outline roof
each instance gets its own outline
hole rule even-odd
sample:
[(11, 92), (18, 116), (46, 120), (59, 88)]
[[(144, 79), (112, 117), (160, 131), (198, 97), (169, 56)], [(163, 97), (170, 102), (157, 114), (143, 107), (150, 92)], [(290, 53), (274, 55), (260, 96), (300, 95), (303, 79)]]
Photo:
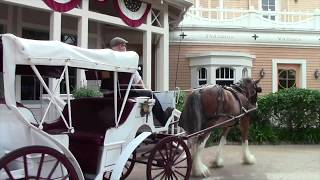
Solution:
[(3, 50), (3, 63), (19, 65), (30, 65), (30, 62), (36, 65), (61, 66), (65, 66), (66, 64), (71, 67), (87, 69), (105, 70), (109, 71), (128, 72), (135, 72), (138, 67), (139, 57), (137, 53), (132, 51), (122, 52), (114, 51), (110, 49), (88, 49), (70, 45), (57, 41), (45, 41), (25, 39), (9, 34), (3, 34), (2, 36)]

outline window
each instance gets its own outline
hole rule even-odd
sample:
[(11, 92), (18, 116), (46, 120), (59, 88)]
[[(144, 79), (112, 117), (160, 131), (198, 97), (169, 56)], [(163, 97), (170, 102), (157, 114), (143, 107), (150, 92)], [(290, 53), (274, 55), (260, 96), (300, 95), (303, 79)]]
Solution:
[[(28, 75), (25, 75), (21, 76), (21, 100), (40, 100), (40, 94), (46, 93), (46, 91), (43, 87), (43, 89), (41, 89), (42, 86), (39, 80), (36, 76)], [(45, 83), (48, 84), (48, 78), (44, 78)], [(41, 91), (43, 92), (40, 92)]]
[(265, 14), (267, 15), (263, 15), (263, 17), (271, 20), (275, 20), (275, 16), (274, 13), (276, 9), (276, 7), (275, 0), (262, 0), (262, 9), (263, 11), (267, 11), (269, 12)]
[(0, 34), (1, 34), (5, 33), (5, 29), (3, 24), (0, 24)]
[(200, 68), (198, 72), (198, 85), (200, 86), (206, 84), (207, 84), (207, 72), (206, 68)]
[(216, 71), (216, 84), (229, 86), (230, 85), (234, 83), (234, 70), (230, 68), (226, 67), (221, 67), (223, 68), (218, 68)]
[(285, 69), (279, 69), (278, 72), (278, 90), (290, 88), (292, 87), (296, 87), (296, 71), (292, 69), (287, 70)]
[[(40, 98), (40, 94), (45, 93), (47, 92), (43, 89), (41, 89), (42, 86), (38, 78), (34, 75), (21, 75), (21, 100), (39, 100)], [(22, 36), (23, 38), (39, 40), (49, 40), (49, 32), (36, 30), (33, 29), (23, 28), (22, 32)], [(48, 78), (43, 78), (47, 85), (48, 83)]]

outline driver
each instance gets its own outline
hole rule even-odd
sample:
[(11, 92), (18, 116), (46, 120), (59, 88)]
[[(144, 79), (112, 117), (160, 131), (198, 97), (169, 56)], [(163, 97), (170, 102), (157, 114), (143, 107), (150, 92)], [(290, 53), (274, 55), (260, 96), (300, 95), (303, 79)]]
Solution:
[[(161, 124), (163, 126), (166, 124), (167, 120), (171, 115), (173, 108), (167, 108), (166, 111), (163, 111), (162, 107), (159, 101), (155, 95), (153, 95), (152, 91), (146, 88), (146, 87), (138, 71), (136, 71), (133, 76), (133, 84), (138, 86), (139, 89), (144, 89), (146, 90), (138, 90), (136, 91), (133, 89), (130, 90), (129, 97), (133, 97), (146, 96), (151, 98), (152, 97), (152, 95), (155, 100), (155, 104), (152, 109), (153, 114), (154, 116)], [(111, 40), (109, 44), (111, 49), (117, 51), (123, 52), (127, 50), (127, 45), (128, 41), (124, 39), (119, 37), (116, 37)], [(101, 87), (103, 87), (103, 83), (102, 82)]]

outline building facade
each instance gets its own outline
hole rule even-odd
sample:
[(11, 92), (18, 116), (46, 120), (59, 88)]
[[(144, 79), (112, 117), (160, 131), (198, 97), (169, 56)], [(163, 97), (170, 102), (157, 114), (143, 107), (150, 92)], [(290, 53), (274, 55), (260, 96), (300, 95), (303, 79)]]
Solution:
[[(109, 42), (112, 38), (117, 36), (125, 38), (128, 42), (128, 50), (136, 51), (140, 57), (140, 64), (142, 68), (141, 74), (147, 87), (157, 90), (167, 90), (169, 86), (169, 30), (178, 24), (181, 20), (186, 10), (192, 5), (189, 1), (183, 0), (145, 0), (141, 3), (146, 3), (151, 4), (151, 9), (147, 15), (145, 22), (137, 27), (128, 26), (121, 18), (114, 5), (117, 0), (81, 0), (79, 6), (67, 12), (62, 13), (54, 11), (41, 0), (0, 0), (0, 33), (11, 33), (24, 38), (43, 40), (56, 40), (85, 48), (109, 48)], [(22, 76), (20, 75), (16, 77), (16, 92), (17, 102), (21, 102), (35, 113), (36, 117), (41, 117), (37, 110), (41, 108), (40, 98), (40, 94), (46, 94), (40, 86), (39, 80), (32, 76)], [(82, 70), (70, 72), (70, 80), (73, 89), (84, 86), (89, 85)], [(50, 78), (46, 80), (50, 88), (56, 87), (57, 79)], [(62, 84), (60, 88), (60, 94), (63, 95), (66, 91)], [(68, 2), (68, 0), (54, 0), (59, 3)], [(3, 90), (0, 95), (3, 95)]]
[(170, 33), (170, 88), (178, 87), (185, 89), (197, 87), (203, 84), (220, 84), (227, 85), (236, 82), (244, 77), (252, 77), (256, 79), (262, 77), (261, 84), (264, 93), (275, 92), (281, 89), (292, 87), (316, 89), (320, 89), (319, 71), (320, 67), (320, 1), (314, 0), (236, 0), (193, 0), (194, 5), (190, 8), (180, 26)]

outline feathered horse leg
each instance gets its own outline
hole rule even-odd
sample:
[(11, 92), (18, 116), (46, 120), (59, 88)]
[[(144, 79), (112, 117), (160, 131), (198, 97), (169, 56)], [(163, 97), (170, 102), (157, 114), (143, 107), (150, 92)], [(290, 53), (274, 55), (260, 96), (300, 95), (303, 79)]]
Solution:
[(226, 139), (228, 134), (230, 130), (230, 127), (227, 127), (223, 128), (223, 133), (220, 140), (217, 153), (214, 161), (212, 162), (211, 167), (217, 168), (219, 167), (223, 167), (224, 163), (222, 155), (223, 151), (222, 152), (223, 147), (226, 143), (227, 142)]
[(243, 163), (246, 164), (254, 164), (256, 160), (254, 155), (250, 152), (248, 144), (248, 134), (250, 123), (250, 119), (248, 115), (241, 120), (240, 121), (240, 128), (242, 137), (242, 141), (243, 159)]
[(191, 147), (193, 164), (192, 167), (192, 175), (195, 176), (199, 176), (206, 177), (211, 175), (210, 171), (207, 166), (203, 164), (201, 157), (202, 152), (208, 139), (210, 135), (210, 133), (206, 134), (205, 134), (202, 136), (197, 137), (193, 139), (192, 145)]

